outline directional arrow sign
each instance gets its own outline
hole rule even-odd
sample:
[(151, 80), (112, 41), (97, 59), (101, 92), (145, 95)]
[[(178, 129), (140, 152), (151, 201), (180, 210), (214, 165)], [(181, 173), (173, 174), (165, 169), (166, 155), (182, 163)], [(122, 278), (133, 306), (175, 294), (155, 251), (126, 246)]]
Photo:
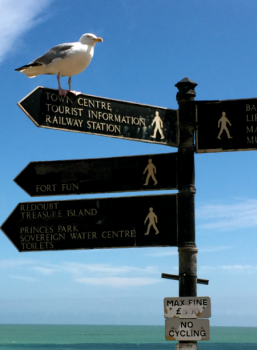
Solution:
[(211, 305), (209, 297), (200, 297), (182, 297), (164, 298), (164, 317), (171, 318), (204, 318), (211, 317)]
[(165, 321), (165, 340), (189, 341), (193, 341), (210, 340), (210, 328), (208, 319), (186, 319), (167, 318)]
[(76, 200), (68, 201), (34, 202), (19, 203), (15, 209), (1, 227), (3, 231), (16, 247), (20, 251), (61, 250), (103, 248), (140, 247), (163, 246), (177, 246), (177, 194), (169, 195), (112, 198)]
[(131, 140), (155, 143), (177, 147), (178, 145), (177, 111), (170, 109), (128, 102), (81, 94), (77, 96), (69, 92), (66, 97), (59, 95), (57, 90), (42, 87), (38, 87), (18, 103), (21, 108), (37, 126), (46, 128), (55, 129), (85, 133)]
[(242, 99), (240, 100), (208, 101), (210, 102), (202, 101), (196, 102), (197, 131), (196, 136), (196, 152), (200, 153), (205, 152), (219, 152), (245, 150), (257, 150), (257, 99)]
[(139, 156), (111, 158), (60, 161), (38, 162), (32, 162), (13, 180), (31, 196), (44, 196), (95, 193), (151, 190), (172, 189), (177, 189), (177, 153), (170, 153), (168, 154), (155, 154)]

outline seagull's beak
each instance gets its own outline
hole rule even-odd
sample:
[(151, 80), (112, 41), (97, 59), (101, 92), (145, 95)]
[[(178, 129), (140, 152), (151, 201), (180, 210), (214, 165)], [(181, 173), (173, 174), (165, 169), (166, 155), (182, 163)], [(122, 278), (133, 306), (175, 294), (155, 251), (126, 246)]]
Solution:
[(96, 42), (103, 42), (103, 39), (101, 37), (99, 37), (93, 40)]

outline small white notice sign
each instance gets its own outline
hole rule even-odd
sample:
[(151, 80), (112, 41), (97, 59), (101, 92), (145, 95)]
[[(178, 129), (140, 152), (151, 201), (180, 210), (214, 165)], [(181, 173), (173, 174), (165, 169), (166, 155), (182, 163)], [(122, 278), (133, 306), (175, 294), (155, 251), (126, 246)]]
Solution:
[(169, 318), (207, 318), (211, 316), (211, 302), (209, 297), (174, 297), (170, 298), (164, 298), (164, 317)]
[(165, 339), (172, 341), (201, 341), (210, 339), (210, 328), (208, 319), (187, 319), (167, 318), (165, 321)]

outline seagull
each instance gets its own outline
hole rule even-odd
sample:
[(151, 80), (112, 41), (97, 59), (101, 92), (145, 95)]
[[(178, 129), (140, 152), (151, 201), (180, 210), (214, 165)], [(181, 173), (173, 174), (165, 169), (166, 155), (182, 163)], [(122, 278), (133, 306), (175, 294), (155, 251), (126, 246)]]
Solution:
[(71, 92), (71, 77), (80, 73), (85, 70), (91, 61), (94, 53), (94, 47), (97, 42), (101, 42), (104, 40), (91, 33), (87, 33), (82, 35), (78, 42), (59, 44), (51, 49), (42, 56), (36, 59), (28, 64), (16, 69), (15, 70), (25, 74), (27, 77), (32, 78), (39, 75), (44, 74), (57, 75), (58, 86), (59, 90), (59, 95), (65, 95), (69, 92), (61, 88), (60, 77), (68, 76), (69, 91)]

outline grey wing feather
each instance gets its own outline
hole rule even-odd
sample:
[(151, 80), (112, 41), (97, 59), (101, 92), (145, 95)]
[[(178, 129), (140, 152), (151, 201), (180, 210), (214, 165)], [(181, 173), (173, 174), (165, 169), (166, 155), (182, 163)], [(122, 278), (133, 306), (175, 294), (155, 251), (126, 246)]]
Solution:
[(60, 44), (56, 46), (51, 49), (46, 53), (28, 64), (28, 66), (31, 65), (36, 64), (47, 65), (52, 62), (53, 59), (57, 58), (61, 58), (65, 57), (70, 50), (73, 46), (72, 42), (68, 44)]

